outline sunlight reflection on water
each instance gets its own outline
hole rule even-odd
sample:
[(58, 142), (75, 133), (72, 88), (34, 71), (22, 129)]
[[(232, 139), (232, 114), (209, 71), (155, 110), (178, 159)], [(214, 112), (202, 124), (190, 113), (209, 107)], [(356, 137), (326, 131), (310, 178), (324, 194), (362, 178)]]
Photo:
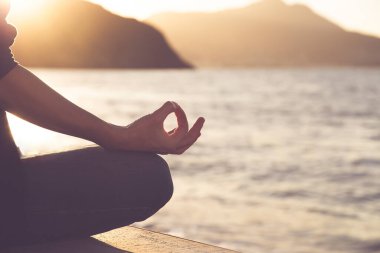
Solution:
[[(70, 99), (103, 118), (112, 122), (126, 125), (133, 120), (154, 110), (167, 100), (177, 100), (187, 111), (192, 122), (200, 115), (207, 117), (207, 122), (200, 141), (185, 155), (180, 157), (170, 156), (166, 158), (171, 166), (176, 188), (174, 198), (158, 215), (139, 225), (197, 240), (215, 244), (246, 252), (380, 252), (380, 137), (380, 69), (343, 69), (219, 70), (179, 71), (122, 71), (34, 70), (38, 75)], [(11, 122), (16, 141), (26, 156), (88, 145), (88, 142), (39, 129), (12, 118)]]

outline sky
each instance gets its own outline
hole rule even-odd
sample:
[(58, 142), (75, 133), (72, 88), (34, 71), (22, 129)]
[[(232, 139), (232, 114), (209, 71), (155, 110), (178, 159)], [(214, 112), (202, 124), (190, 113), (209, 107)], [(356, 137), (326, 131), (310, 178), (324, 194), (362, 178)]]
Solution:
[[(346, 29), (352, 31), (358, 31), (362, 33), (373, 35), (380, 37), (380, 0), (283, 0), (289, 4), (300, 3), (305, 4), (312, 8), (314, 11), (336, 23)], [(87, 0), (92, 2), (101, 4), (106, 8), (120, 15), (132, 17), (139, 19), (144, 19), (157, 13), (168, 11), (214, 11), (245, 6), (259, 0)]]

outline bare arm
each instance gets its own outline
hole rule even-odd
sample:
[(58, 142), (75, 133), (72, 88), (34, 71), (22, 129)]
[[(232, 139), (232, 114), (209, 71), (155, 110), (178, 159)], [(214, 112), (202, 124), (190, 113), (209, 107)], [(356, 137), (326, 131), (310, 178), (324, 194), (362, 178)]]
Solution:
[[(199, 118), (192, 129), (189, 132), (186, 115), (180, 107), (174, 102), (168, 103), (153, 113), (145, 116), (126, 127), (111, 125), (72, 103), (56, 92), (27, 70), (21, 66), (17, 66), (6, 76), (0, 80), (0, 103), (3, 108), (12, 113), (32, 123), (51, 130), (92, 141), (106, 148), (117, 150), (123, 150), (146, 151), (167, 154), (169, 153), (178, 154), (182, 153), (190, 147), (198, 138), (204, 122), (204, 118)], [(163, 123), (167, 116), (174, 111), (178, 120), (178, 128), (168, 133), (164, 132)]]

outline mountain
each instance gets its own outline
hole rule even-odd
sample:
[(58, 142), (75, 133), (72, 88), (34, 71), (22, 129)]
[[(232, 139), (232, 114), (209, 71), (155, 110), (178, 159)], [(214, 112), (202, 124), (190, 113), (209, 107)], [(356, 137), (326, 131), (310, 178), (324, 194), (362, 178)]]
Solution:
[(77, 0), (45, 0), (41, 15), (28, 15), (28, 17), (14, 18), (11, 22), (18, 28), (18, 36), (13, 47), (13, 51), (17, 60), (24, 65), (36, 67), (90, 68), (186, 68), (191, 66), (182, 60), (169, 45), (161, 33), (151, 26), (135, 20), (121, 17), (113, 14), (99, 6), (88, 2)]
[(305, 6), (301, 5), (287, 5), (280, 0), (264, 0), (244, 8), (234, 9), (212, 13), (164, 13), (149, 18), (146, 22), (156, 27), (162, 31), (176, 50), (188, 60), (197, 66), (220, 67), (284, 66), (327, 66), (332, 65), (336, 66), (353, 65), (380, 65), (380, 39), (346, 31), (333, 23), (321, 17)]

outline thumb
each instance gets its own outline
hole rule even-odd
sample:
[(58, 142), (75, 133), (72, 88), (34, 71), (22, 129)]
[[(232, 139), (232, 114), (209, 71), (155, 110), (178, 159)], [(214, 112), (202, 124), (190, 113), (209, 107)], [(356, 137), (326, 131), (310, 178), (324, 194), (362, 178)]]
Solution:
[(174, 112), (175, 112), (177, 106), (176, 105), (174, 102), (169, 101), (167, 102), (157, 110), (153, 113), (157, 119), (161, 120), (159, 121), (164, 121), (167, 117), (170, 114)]

